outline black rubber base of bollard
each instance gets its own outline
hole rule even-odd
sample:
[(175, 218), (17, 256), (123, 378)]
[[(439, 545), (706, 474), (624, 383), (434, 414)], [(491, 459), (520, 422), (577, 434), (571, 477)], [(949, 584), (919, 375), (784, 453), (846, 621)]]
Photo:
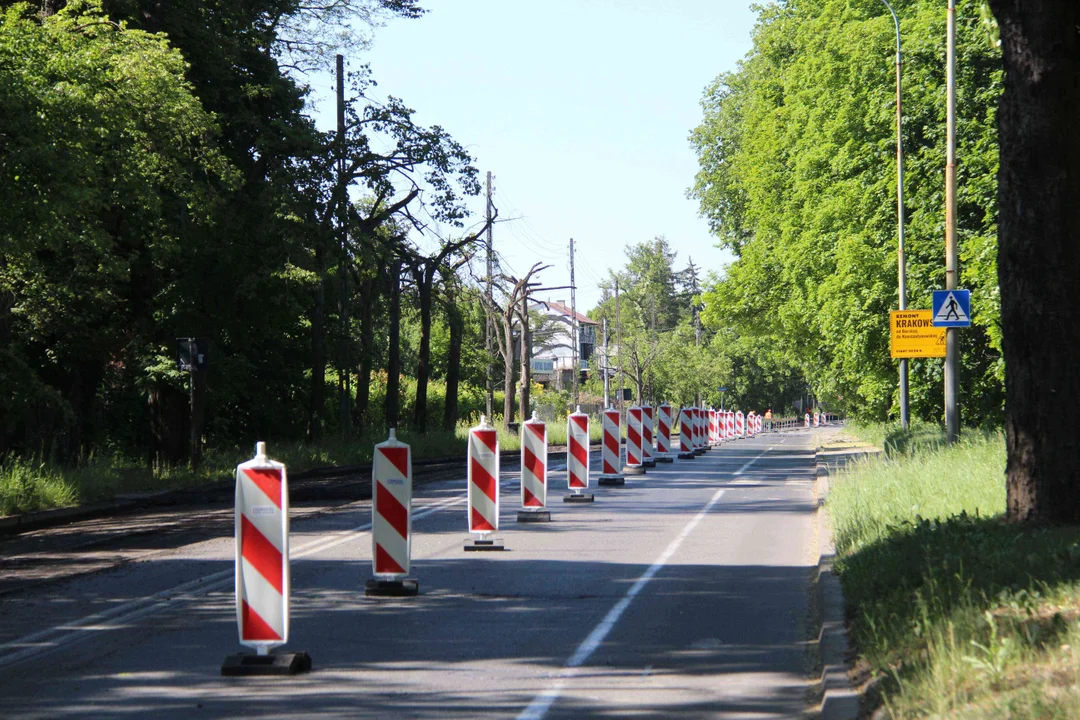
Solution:
[(569, 493), (563, 497), (564, 502), (573, 503), (592, 503), (595, 499), (593, 494), (589, 493)]
[(655, 460), (660, 463), (669, 463), (673, 462), (674, 458), (667, 456), (658, 456)]
[(474, 551), (504, 551), (505, 547), (501, 538), (478, 540), (471, 539), (465, 540), (463, 548), (465, 552)]
[(600, 475), (597, 480), (598, 484), (602, 486), (625, 486), (625, 478), (621, 476), (606, 476)]
[(707, 448), (698, 448), (693, 451), (695, 455), (703, 455), (707, 452)]
[(642, 466), (646, 468), (654, 468), (656, 464), (655, 460), (651, 459), (643, 461)]
[(624, 475), (645, 475), (646, 471), (644, 467), (640, 466), (624, 466), (620, 472)]
[(311, 657), (305, 652), (290, 652), (264, 655), (241, 653), (227, 656), (221, 667), (221, 675), (233, 677), (242, 676), (286, 676), (309, 672), (312, 666)]
[(687, 453), (681, 453), (678, 455), (678, 459), (687, 460), (694, 459), (698, 456), (691, 452)]
[(407, 597), (418, 596), (419, 588), (417, 579), (407, 578), (400, 580), (380, 580), (375, 578), (366, 580), (365, 589), (365, 595), (375, 597)]
[(517, 512), (517, 521), (526, 523), (533, 522), (551, 522), (551, 515), (550, 511), (544, 510), (540, 511), (534, 510), (522, 510)]

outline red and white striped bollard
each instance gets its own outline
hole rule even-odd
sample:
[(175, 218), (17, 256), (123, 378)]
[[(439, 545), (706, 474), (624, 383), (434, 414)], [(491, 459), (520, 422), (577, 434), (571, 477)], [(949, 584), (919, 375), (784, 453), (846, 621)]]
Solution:
[(365, 594), (369, 596), (386, 596), (405, 597), (418, 595), (418, 581), (408, 578), (411, 562), (411, 507), (412, 485), (411, 450), (408, 445), (397, 440), (395, 428), (390, 428), (388, 441), (375, 445), (372, 466), (372, 571), (375, 577), (367, 581)]
[(498, 531), (500, 506), (499, 461), (499, 451), (497, 431), (487, 423), (486, 417), (482, 415), (478, 426), (470, 429), (467, 452), (468, 466), (467, 470), (468, 530), (475, 537), (465, 541), (464, 550), (470, 551), (505, 550), (501, 539), (493, 538), (493, 534)]
[(704, 454), (707, 449), (704, 413), (703, 408), (695, 406), (693, 409), (694, 435), (694, 452), (699, 455)]
[(643, 412), (641, 407), (633, 406), (627, 410), (626, 464), (622, 471), (623, 475), (640, 475), (646, 473), (643, 464), (642, 437), (643, 419)]
[(673, 462), (671, 447), (672, 407), (666, 402), (657, 407), (657, 431), (656, 435), (657, 443), (657, 455), (656, 460), (659, 462)]
[(268, 674), (267, 668), (273, 668), (276, 674), (292, 674), (309, 670), (312, 662), (306, 653), (270, 654), (272, 649), (287, 642), (289, 633), (290, 570), (289, 565), (289, 501), (286, 469), (284, 464), (268, 459), (265, 442), (257, 442), (255, 458), (236, 467), (235, 514), (235, 596), (239, 643), (256, 650), (257, 655), (239, 654), (228, 656), (220, 669), (224, 676)]
[(680, 459), (694, 459), (696, 456), (694, 452), (693, 427), (693, 408), (689, 407), (683, 407), (680, 411), (679, 421), (680, 451), (678, 457)]
[(625, 484), (625, 477), (620, 473), (622, 452), (621, 441), (621, 420), (619, 410), (609, 407), (602, 414), (602, 450), (601, 454), (602, 464), (602, 472), (598, 477), (598, 484), (606, 486), (620, 486)]
[(567, 416), (567, 480), (570, 493), (563, 497), (565, 502), (592, 502), (594, 498), (593, 494), (584, 492), (589, 489), (589, 416), (581, 412), (579, 405), (575, 412)]
[(642, 463), (645, 468), (655, 467), (655, 452), (653, 444), (654, 410), (652, 406), (647, 404), (642, 407)]
[(521, 508), (517, 516), (518, 522), (545, 522), (551, 520), (550, 512), (547, 508), (547, 447), (546, 424), (538, 419), (535, 411), (531, 419), (522, 424), (520, 436), (521, 446)]

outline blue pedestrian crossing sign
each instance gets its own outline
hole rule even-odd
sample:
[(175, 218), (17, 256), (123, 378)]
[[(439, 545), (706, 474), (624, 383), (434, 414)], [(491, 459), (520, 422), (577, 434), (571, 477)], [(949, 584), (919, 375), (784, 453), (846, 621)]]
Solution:
[(970, 299), (970, 290), (933, 290), (932, 309), (932, 325), (936, 327), (967, 327), (971, 326)]

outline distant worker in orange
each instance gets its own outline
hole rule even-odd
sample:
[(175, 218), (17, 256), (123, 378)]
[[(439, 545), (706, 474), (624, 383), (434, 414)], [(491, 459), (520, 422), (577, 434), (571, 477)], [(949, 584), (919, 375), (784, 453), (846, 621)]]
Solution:
[(765, 425), (767, 429), (772, 430), (772, 413), (771, 408), (768, 408), (764, 415)]

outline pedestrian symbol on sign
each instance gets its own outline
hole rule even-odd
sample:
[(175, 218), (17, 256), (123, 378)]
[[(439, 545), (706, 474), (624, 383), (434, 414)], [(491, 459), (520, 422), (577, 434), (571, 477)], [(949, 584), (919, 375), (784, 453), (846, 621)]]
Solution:
[(971, 325), (970, 312), (970, 291), (964, 290), (947, 290), (943, 291), (934, 291), (932, 306), (933, 310), (932, 321), (933, 326), (940, 327), (967, 327)]

